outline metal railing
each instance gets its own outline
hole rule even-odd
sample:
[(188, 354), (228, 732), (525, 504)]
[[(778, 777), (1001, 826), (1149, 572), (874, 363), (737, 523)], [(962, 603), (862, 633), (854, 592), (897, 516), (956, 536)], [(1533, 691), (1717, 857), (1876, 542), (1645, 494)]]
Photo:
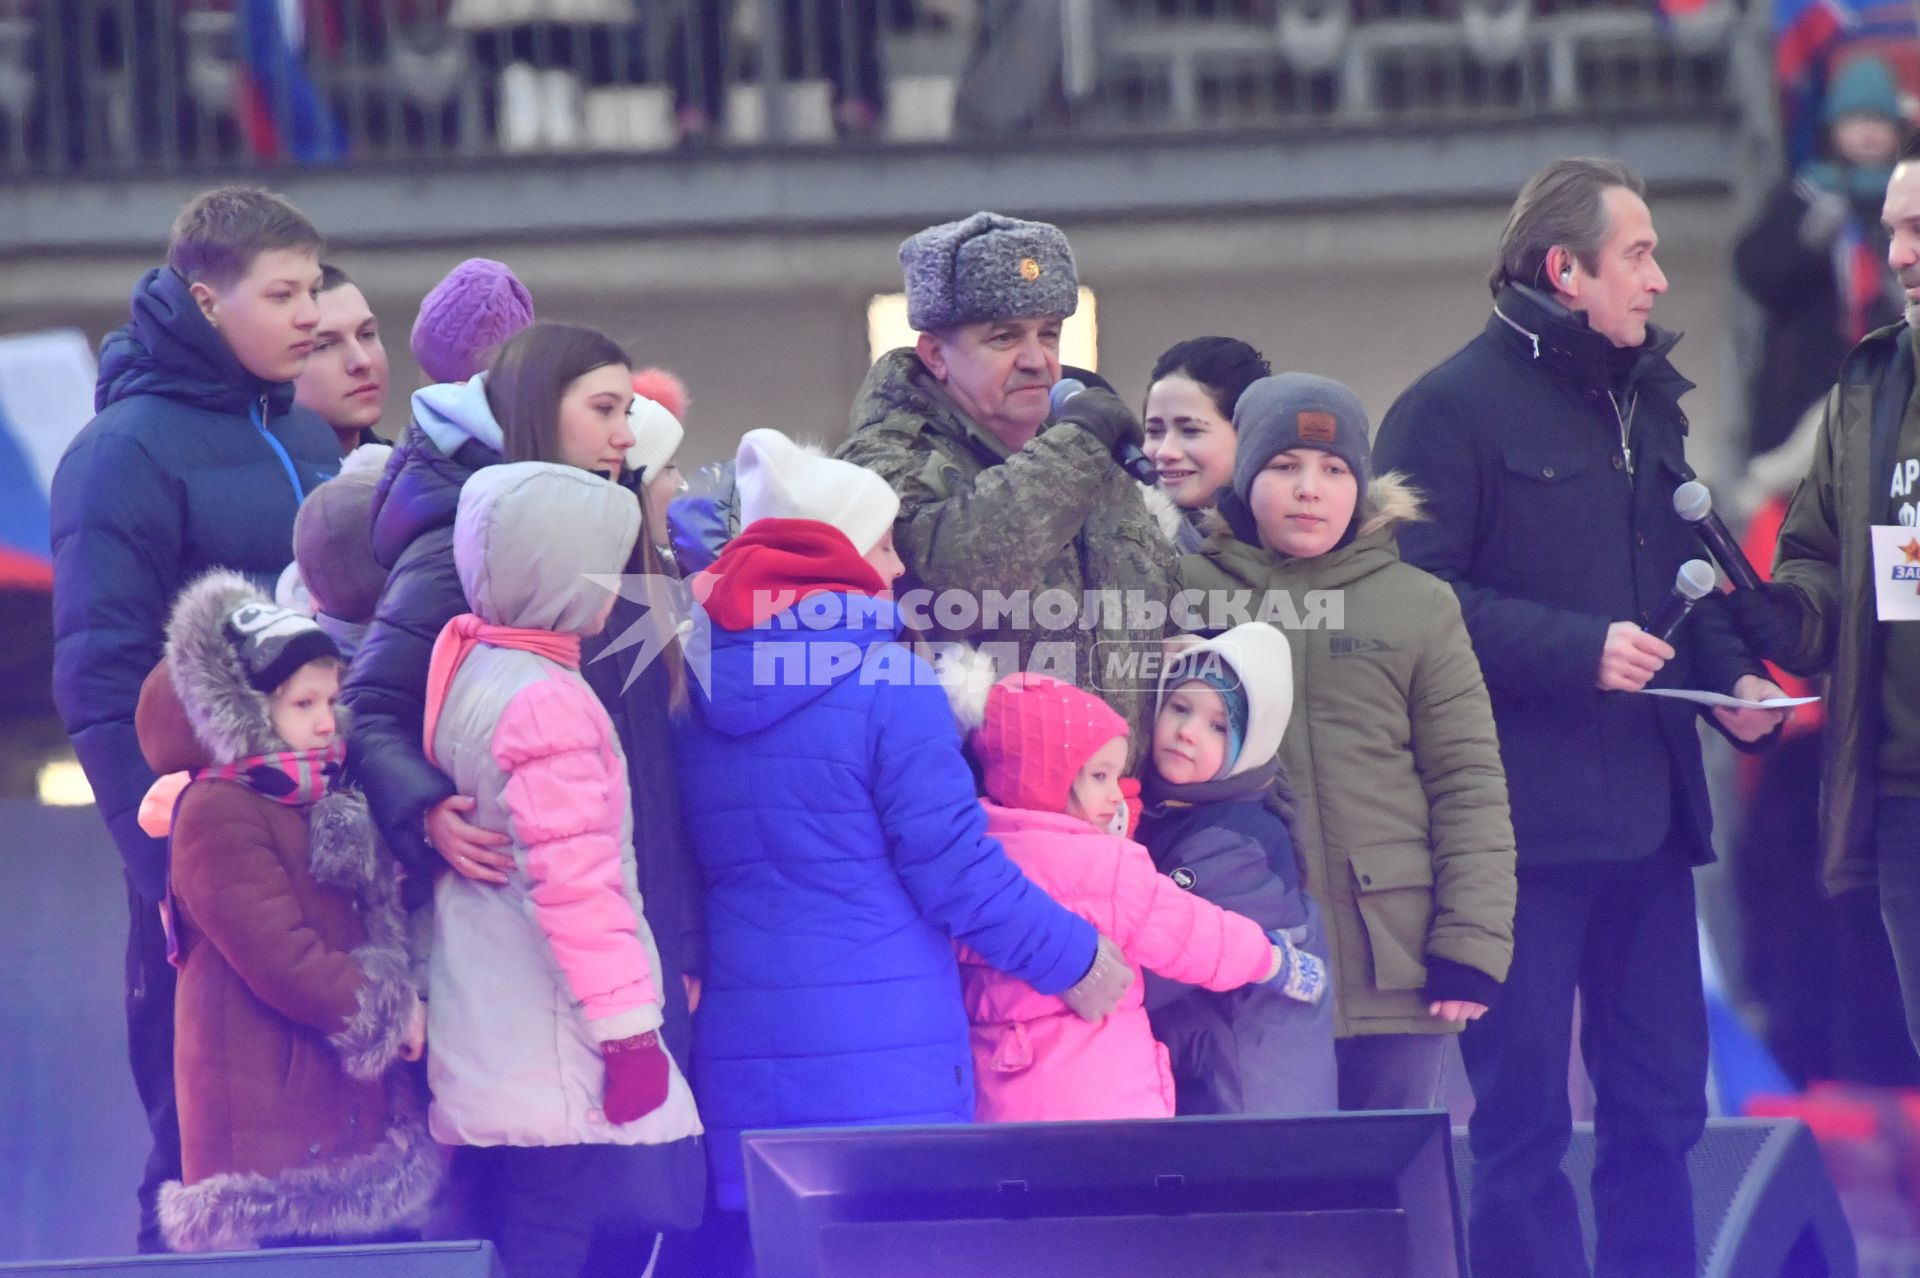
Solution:
[(1067, 131), (1079, 134), (1288, 127), (1326, 122), (1434, 122), (1640, 112), (1688, 115), (1738, 102), (1735, 0), (1709, 0), (1683, 20), (1665, 20), (1644, 0), (0, 0), (0, 172), (36, 175), (195, 172), (256, 163), (417, 162), (578, 151), (627, 152), (763, 144), (798, 146), (905, 143)]

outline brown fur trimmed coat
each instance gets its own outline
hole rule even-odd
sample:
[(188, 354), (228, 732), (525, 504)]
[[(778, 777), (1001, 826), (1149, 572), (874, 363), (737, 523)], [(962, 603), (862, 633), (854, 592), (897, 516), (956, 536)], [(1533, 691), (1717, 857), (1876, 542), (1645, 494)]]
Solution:
[[(182, 1136), (183, 1180), (161, 1187), (159, 1208), (164, 1239), (176, 1251), (239, 1250), (270, 1240), (338, 1240), (382, 1234), (420, 1224), (440, 1177), (440, 1161), (409, 1078), (395, 1068), (413, 1001), (392, 861), (378, 842), (361, 796), (336, 791), (308, 810), (283, 805), (238, 783), (208, 778), (190, 783), (176, 806), (170, 855), (174, 922), (181, 951), (176, 1013), (175, 1080)], [(187, 589), (169, 627), (168, 657), (145, 680), (135, 720), (147, 762), (163, 775), (287, 747), (272, 734), (264, 699), (245, 686), (218, 623), (252, 588), (232, 574), (215, 574)]]

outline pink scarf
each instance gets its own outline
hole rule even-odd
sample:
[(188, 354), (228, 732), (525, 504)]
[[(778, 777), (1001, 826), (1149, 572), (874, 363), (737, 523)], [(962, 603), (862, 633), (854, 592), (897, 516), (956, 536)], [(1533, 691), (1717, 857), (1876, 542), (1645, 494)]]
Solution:
[(337, 781), (346, 755), (346, 741), (338, 738), (324, 747), (312, 750), (276, 752), (240, 758), (227, 764), (198, 769), (194, 779), (215, 778), (239, 783), (266, 797), (288, 806), (306, 808), (324, 797)]
[(423, 733), (426, 758), (437, 766), (433, 744), (438, 720), (457, 671), (474, 649), (481, 644), (532, 653), (577, 671), (580, 664), (580, 636), (541, 629), (503, 626), (487, 623), (475, 614), (460, 614), (447, 623), (437, 638), (430, 659)]

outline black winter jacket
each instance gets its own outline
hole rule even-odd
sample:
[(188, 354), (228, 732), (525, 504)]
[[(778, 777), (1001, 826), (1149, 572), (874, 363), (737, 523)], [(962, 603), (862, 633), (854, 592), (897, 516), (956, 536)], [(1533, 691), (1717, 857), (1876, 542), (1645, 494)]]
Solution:
[(292, 524), (303, 495), (338, 470), (341, 455), (333, 432), (317, 415), (294, 405), (292, 383), (266, 383), (246, 370), (201, 313), (181, 276), (162, 266), (146, 273), (132, 292), (130, 322), (103, 342), (96, 392), (96, 417), (73, 439), (57, 468), (51, 488), (55, 634), (54, 689), (57, 707), (131, 879), (144, 898), (158, 903), (165, 891), (166, 844), (139, 831), (136, 810), (155, 777), (141, 755), (133, 722), (142, 682), (162, 656), (164, 628), (175, 596), (191, 579), (216, 566), (250, 575), (269, 592), (292, 556)]
[[(1224, 993), (1204, 991), (1148, 973), (1146, 999), (1154, 1034), (1166, 1046), (1176, 1086), (1176, 1111), (1179, 1115), (1233, 1113), (1269, 1115), (1328, 1112), (1338, 1109), (1333, 993), (1316, 1005), (1298, 1002), (1270, 984), (1255, 984)], [(1326, 964), (1332, 962), (1326, 932), (1318, 907), (1299, 885), (1293, 845), (1286, 823), (1268, 805), (1272, 765), (1255, 773), (1198, 785), (1170, 786), (1149, 775), (1147, 805), (1136, 837), (1151, 851), (1156, 867), (1184, 889), (1216, 905), (1253, 919), (1269, 932), (1283, 932)]]
[[(1697, 534), (1671, 508), (1674, 489), (1695, 476), (1682, 452), (1688, 423), (1677, 401), (1691, 386), (1666, 359), (1678, 338), (1653, 328), (1636, 352), (1620, 352), (1578, 317), (1530, 288), (1503, 289), (1484, 332), (1404, 393), (1381, 424), (1373, 458), (1380, 470), (1401, 470), (1423, 495), (1429, 520), (1400, 529), (1402, 557), (1450, 583), (1456, 591), (1491, 696), (1508, 783), (1520, 867), (1635, 859), (1653, 852), (1671, 832), (1696, 864), (1711, 860), (1711, 815), (1692, 705), (1668, 699), (1598, 690), (1595, 685), (1608, 625), (1618, 620), (1646, 623), (1670, 593), (1682, 562), (1707, 555)], [(1735, 635), (1717, 600), (1709, 597), (1684, 623), (1675, 640), (1677, 653), (1652, 686), (1729, 692), (1739, 675), (1763, 672)]]
[[(1740, 236), (1733, 257), (1739, 285), (1767, 311), (1764, 344), (1749, 393), (1751, 417), (1747, 447), (1755, 454), (1774, 449), (1790, 437), (1805, 412), (1827, 395), (1854, 340), (1846, 331), (1835, 275), (1834, 250), (1810, 247), (1800, 239), (1800, 227), (1810, 207), (1812, 190), (1804, 181), (1788, 181), (1774, 190), (1758, 219)], [(1849, 215), (1863, 230), (1867, 248), (1885, 278), (1886, 243), (1876, 198), (1871, 208), (1851, 207)], [(1901, 316), (1892, 296), (1880, 296), (1865, 318), (1868, 331), (1896, 322)]]
[(372, 548), (377, 559), (392, 570), (346, 680), (341, 697), (353, 715), (348, 766), (389, 846), (403, 866), (424, 872), (414, 880), (424, 884), (443, 863), (423, 837), (426, 811), (455, 793), (451, 782), (425, 758), (423, 739), (426, 686), (432, 647), (447, 622), (469, 610), (453, 556), (453, 530), (461, 486), (474, 471), (502, 460), (498, 452), (478, 440), (467, 440), (449, 458), (415, 422), (401, 438), (376, 489), (372, 511)]

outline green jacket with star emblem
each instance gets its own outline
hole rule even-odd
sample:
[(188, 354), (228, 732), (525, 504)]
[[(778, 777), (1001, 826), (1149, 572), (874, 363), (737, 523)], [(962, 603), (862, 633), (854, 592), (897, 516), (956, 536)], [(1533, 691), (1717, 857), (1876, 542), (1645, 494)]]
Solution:
[[(1134, 482), (1116, 465), (1101, 442), (1077, 426), (1044, 430), (1023, 448), (1012, 452), (959, 409), (912, 350), (902, 347), (874, 364), (852, 407), (851, 433), (835, 455), (881, 474), (901, 498), (894, 539), (908, 572), (896, 590), (962, 591), (984, 604), (988, 592), (1026, 592), (1030, 601), (1047, 592), (1064, 592), (1073, 605), (1063, 628), (1047, 628), (1062, 617), (1032, 606), (1024, 626), (1017, 609), (974, 616), (971, 624), (945, 628), (939, 620), (966, 621), (965, 613), (934, 610), (930, 639), (963, 641), (997, 656), (1013, 650), (1022, 668), (1059, 677), (1101, 695), (1130, 722), (1136, 751), (1146, 725), (1150, 689), (1140, 676), (1123, 677), (1125, 653), (1157, 649), (1167, 627), (1152, 616), (1126, 616), (1125, 592), (1163, 606), (1173, 596), (1174, 555)], [(1086, 606), (1087, 593), (1121, 591), (1121, 597)]]
[(1876, 883), (1875, 814), (1878, 797), (1877, 759), (1881, 741), (1888, 627), (1877, 621), (1871, 527), (1890, 521), (1888, 482), (1900, 440), (1917, 412), (1915, 335), (1905, 322), (1868, 334), (1847, 359), (1825, 405), (1814, 462), (1795, 493), (1780, 532), (1771, 579), (1795, 590), (1802, 600), (1802, 635), (1794, 652), (1781, 654), (1784, 668), (1806, 676), (1830, 671), (1821, 798), (1823, 882), (1836, 895)]
[[(1442, 581), (1400, 560), (1394, 529), (1419, 515), (1417, 497), (1393, 474), (1372, 481), (1354, 540), (1315, 559), (1289, 558), (1239, 539), (1216, 516), (1203, 551), (1178, 563), (1183, 589), (1291, 592), (1295, 612), (1318, 628), (1286, 628), (1294, 665), (1294, 705), (1280, 755), (1297, 797), (1294, 829), (1312, 895), (1319, 901), (1329, 929), (1335, 982), (1336, 1036), (1448, 1032), (1462, 1027), (1427, 1015), (1429, 1001), (1457, 999), (1491, 1004), (1509, 969), (1516, 890), (1515, 844), (1490, 701), (1455, 596)], [(1307, 592), (1337, 592), (1337, 603), (1321, 611)]]

